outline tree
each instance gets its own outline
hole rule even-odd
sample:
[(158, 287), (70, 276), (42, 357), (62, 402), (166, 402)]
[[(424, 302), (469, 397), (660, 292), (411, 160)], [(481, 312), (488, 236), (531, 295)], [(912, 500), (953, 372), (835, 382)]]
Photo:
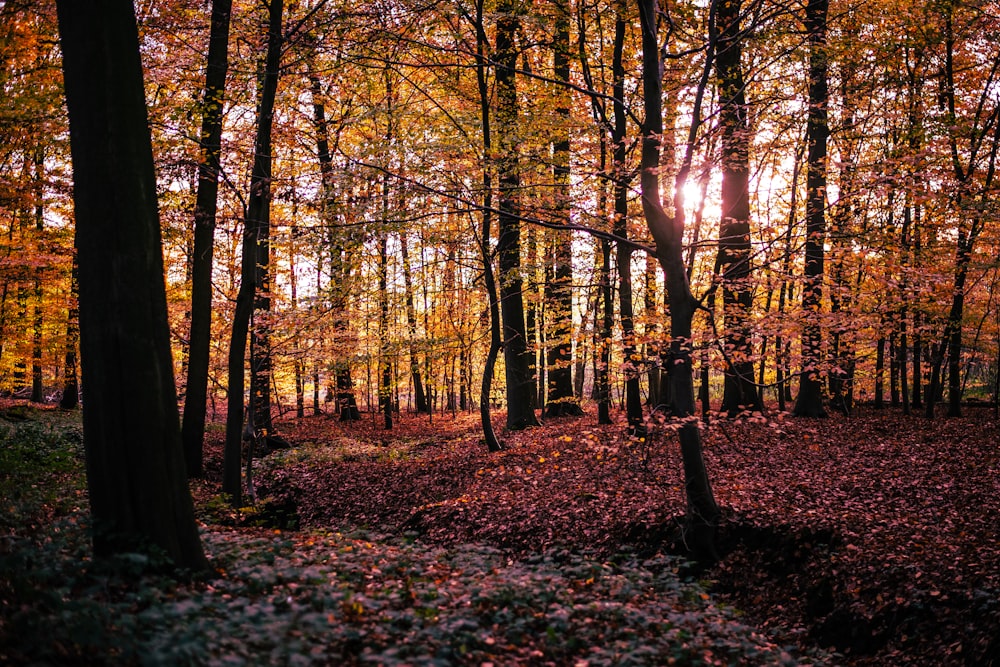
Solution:
[[(713, 560), (718, 557), (715, 541), (720, 513), (705, 465), (700, 431), (695, 411), (692, 360), (692, 320), (698, 304), (691, 292), (682, 250), (684, 223), (683, 206), (676, 206), (673, 216), (668, 215), (662, 204), (659, 181), (660, 144), (663, 133), (661, 67), (657, 0), (640, 0), (640, 18), (642, 34), (642, 71), (644, 119), (642, 130), (642, 141), (640, 182), (643, 213), (656, 246), (656, 256), (664, 272), (670, 316), (670, 340), (667, 370), (672, 398), (672, 413), (679, 422), (679, 434), (684, 470), (687, 519), (694, 554), (698, 559)], [(683, 184), (690, 166), (691, 140), (684, 163), (678, 173), (676, 193), (683, 193)], [(710, 40), (706, 64), (706, 74), (711, 64), (713, 44)], [(693, 117), (699, 117), (699, 96)], [(704, 90), (705, 76), (699, 89)], [(692, 136), (698, 127), (692, 125)]]
[[(583, 411), (574, 397), (572, 378), (572, 238), (569, 231), (559, 231), (552, 240), (552, 254), (546, 284), (549, 320), (551, 326), (547, 359), (548, 399), (545, 412), (547, 416), (581, 415)], [(553, 47), (554, 75), (558, 86), (556, 108), (558, 136), (553, 143), (554, 210), (558, 222), (569, 223), (571, 214), (570, 185), (570, 75), (569, 57), (570, 43), (569, 27), (570, 9), (568, 0), (556, 0), (555, 5), (555, 35)]]
[(228, 46), (232, 0), (213, 0), (210, 33), (203, 102), (198, 171), (198, 192), (195, 206), (191, 290), (191, 321), (188, 348), (188, 369), (182, 425), (182, 436), (188, 477), (200, 477), (203, 473), (203, 443), (205, 428), (212, 307), (212, 267), (217, 205), (226, 74), (228, 70)]
[(512, 0), (502, 0), (499, 5), (495, 52), (498, 146), (497, 170), (499, 189), (498, 239), (500, 304), (503, 324), (503, 348), (505, 361), (507, 405), (507, 427), (514, 431), (538, 424), (532, 405), (532, 380), (523, 305), (522, 280), (520, 273), (520, 251), (519, 190), (521, 186), (518, 138), (518, 102), (515, 76), (517, 57), (515, 40), (520, 26), (519, 11)]
[[(615, 8), (615, 31), (613, 53), (613, 102), (612, 159), (614, 214), (613, 232), (622, 239), (628, 239), (628, 194), (630, 178), (627, 172), (626, 149), (627, 116), (625, 105), (625, 70), (623, 58), (627, 23), (625, 14), (626, 2), (619, 0)], [(622, 329), (625, 376), (625, 404), (630, 436), (641, 438), (644, 432), (639, 380), (640, 371), (636, 364), (639, 354), (635, 339), (634, 312), (631, 265), (633, 247), (620, 241), (616, 245), (616, 263), (619, 282), (619, 315)]]
[(717, 5), (715, 17), (718, 46), (716, 60), (720, 101), (719, 121), (721, 132), (721, 200), (722, 218), (719, 229), (719, 246), (717, 264), (723, 290), (723, 307), (726, 335), (726, 369), (721, 410), (733, 416), (746, 409), (762, 411), (763, 407), (754, 379), (754, 365), (751, 355), (751, 337), (747, 321), (752, 300), (750, 255), (749, 148), (751, 140), (744, 80), (741, 63), (743, 35), (740, 24), (742, 8), (740, 0), (721, 0)]
[[(240, 289), (237, 296), (229, 351), (227, 419), (224, 458), (223, 491), (230, 494), (234, 506), (240, 506), (242, 500), (241, 465), (241, 445), (244, 431), (243, 427), (246, 347), (253, 311), (265, 305), (255, 299), (258, 290), (266, 290), (268, 286), (259, 284), (265, 274), (261, 270), (262, 255), (270, 250), (262, 242), (270, 223), (272, 152), (272, 128), (281, 54), (283, 0), (271, 0), (268, 6), (268, 20), (267, 51), (262, 78), (250, 189), (244, 224)], [(261, 376), (266, 374), (259, 368), (251, 368), (251, 377), (258, 376), (256, 384), (251, 380), (250, 432), (251, 440), (256, 429), (268, 426), (257, 421), (260, 411), (254, 392), (269, 393), (269, 385), (260, 386)], [(251, 352), (251, 366), (257, 361)], [(258, 347), (265, 341), (257, 341)]]
[(806, 318), (802, 341), (803, 364), (798, 394), (793, 412), (796, 416), (823, 417), (826, 413), (823, 404), (823, 382), (821, 378), (822, 354), (822, 335), (818, 317), (821, 306), (824, 265), (825, 219), (827, 175), (826, 171), (828, 127), (827, 119), (828, 91), (827, 20), (828, 0), (808, 0), (805, 9), (805, 24), (809, 46), (806, 178), (806, 209), (805, 280), (802, 291), (802, 305)]
[[(331, 153), (329, 124), (322, 95), (320, 78), (311, 72), (309, 77), (315, 139), (320, 167), (322, 188), (320, 208), (323, 218), (330, 227), (329, 231), (332, 281), (331, 289), (332, 301), (331, 308), (335, 318), (334, 324), (338, 332), (345, 333), (348, 328), (346, 320), (347, 300), (351, 275), (351, 255), (357, 252), (357, 243), (350, 228), (342, 230), (334, 227), (335, 191), (333, 158)], [(341, 421), (354, 421), (361, 419), (354, 393), (350, 365), (342, 360), (336, 367), (337, 403)]]
[(185, 475), (170, 348), (159, 221), (150, 134), (148, 129), (136, 22), (132, 3), (127, 0), (99, 0), (91, 4), (60, 0), (57, 5), (71, 138), (80, 296), (81, 361), (85, 395), (83, 415), (88, 484), (93, 518), (95, 554), (105, 556), (155, 545), (180, 566), (197, 570), (206, 567)]

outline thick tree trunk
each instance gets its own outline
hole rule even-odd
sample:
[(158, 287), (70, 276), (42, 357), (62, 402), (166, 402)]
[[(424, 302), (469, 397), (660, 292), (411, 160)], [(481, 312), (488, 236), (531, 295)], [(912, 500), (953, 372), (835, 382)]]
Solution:
[[(553, 233), (552, 270), (546, 285), (546, 299), (548, 304), (549, 344), (547, 352), (547, 395), (546, 416), (552, 417), (582, 414), (582, 410), (575, 397), (572, 374), (572, 330), (573, 326), (572, 257), (572, 237), (569, 231)], [(553, 143), (554, 214), (557, 222), (567, 224), (571, 221), (570, 164), (570, 71), (569, 60), (570, 42), (569, 27), (570, 11), (569, 0), (554, 0), (554, 34), (553, 73), (558, 86), (555, 113), (557, 117), (558, 136)]]
[(506, 378), (507, 411), (507, 428), (515, 431), (539, 424), (532, 406), (533, 382), (530, 367), (530, 352), (528, 348), (524, 315), (520, 255), (520, 210), (519, 199), (520, 181), (519, 148), (517, 135), (518, 121), (518, 103), (515, 79), (516, 55), (515, 39), (520, 28), (519, 11), (512, 0), (502, 0), (497, 9), (499, 14), (494, 57), (496, 64), (496, 85), (498, 140), (497, 151), (497, 167), (499, 190), (498, 244), (500, 293)]
[(206, 567), (185, 474), (170, 347), (161, 241), (152, 150), (147, 120), (137, 29), (131, 0), (101, 0), (90, 4), (61, 0), (57, 2), (73, 163), (76, 235), (79, 269), (82, 367), (85, 393), (83, 421), (95, 554), (102, 556), (155, 547), (163, 550), (178, 566), (199, 570)]
[(802, 339), (802, 351), (803, 363), (798, 394), (793, 412), (796, 416), (811, 417), (822, 417), (826, 415), (823, 400), (822, 366), (823, 362), (822, 333), (818, 319), (822, 303), (822, 287), (824, 271), (824, 246), (826, 235), (825, 211), (826, 207), (828, 115), (828, 59), (826, 43), (828, 0), (807, 0), (805, 11), (805, 24), (809, 44), (806, 183), (806, 234), (805, 261), (802, 306), (806, 319)]
[(205, 428), (208, 378), (210, 354), (212, 302), (212, 272), (217, 205), (226, 74), (228, 70), (228, 43), (232, 0), (213, 0), (202, 114), (197, 190), (194, 219), (194, 241), (191, 274), (191, 321), (189, 337), (188, 369), (182, 425), (182, 437), (188, 478), (202, 477), (203, 472), (203, 444)]
[(749, 313), (752, 303), (752, 292), (750, 283), (750, 261), (749, 146), (752, 138), (748, 120), (741, 61), (742, 39), (740, 24), (741, 0), (720, 0), (717, 5), (716, 22), (719, 41), (716, 59), (716, 69), (719, 79), (722, 177), (721, 196), (722, 219), (720, 223), (718, 267), (722, 284), (727, 359), (721, 410), (732, 417), (746, 410), (763, 411), (763, 406), (754, 379)]

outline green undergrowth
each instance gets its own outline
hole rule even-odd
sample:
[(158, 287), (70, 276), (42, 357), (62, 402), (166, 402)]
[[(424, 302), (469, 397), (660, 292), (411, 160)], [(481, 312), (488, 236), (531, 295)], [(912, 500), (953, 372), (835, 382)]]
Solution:
[(53, 525), (53, 535), (4, 557), (0, 586), (7, 610), (0, 626), (0, 662), (7, 664), (282, 665), (368, 664), (400, 665), (563, 664), (616, 665), (795, 664), (791, 657), (763, 636), (742, 625), (734, 611), (717, 606), (699, 584), (680, 582), (677, 561), (669, 557), (643, 559), (628, 553), (602, 561), (574, 552), (556, 552), (516, 561), (486, 546), (433, 547), (406, 537), (390, 537), (366, 533), (290, 533), (207, 529), (202, 536), (215, 571), (210, 576), (185, 582), (163, 576), (156, 564), (134, 553), (101, 563), (89, 559), (84, 522), (72, 515)]
[(84, 487), (83, 463), (84, 459), (82, 430), (79, 413), (40, 409), (17, 405), (0, 411), (0, 529), (6, 535), (24, 531), (45, 523), (54, 516), (67, 512), (80, 503)]

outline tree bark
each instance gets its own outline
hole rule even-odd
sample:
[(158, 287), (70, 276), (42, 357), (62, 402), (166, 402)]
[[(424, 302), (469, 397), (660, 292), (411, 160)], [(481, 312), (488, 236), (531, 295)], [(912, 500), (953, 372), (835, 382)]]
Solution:
[[(240, 478), (241, 444), (243, 436), (244, 398), (244, 378), (247, 340), (254, 311), (264, 304), (255, 299), (256, 292), (267, 287), (258, 283), (266, 277), (259, 267), (270, 246), (262, 242), (262, 237), (266, 239), (269, 227), (271, 191), (270, 185), (272, 160), (271, 135), (281, 53), (283, 0), (271, 0), (269, 5), (267, 51), (261, 89), (250, 190), (245, 218), (242, 254), (241, 279), (233, 321), (229, 357), (229, 377), (226, 440), (224, 456), (223, 491), (230, 494), (234, 505), (239, 507), (242, 497)], [(250, 408), (253, 412), (251, 420), (259, 434), (265, 436), (270, 432), (270, 417), (269, 400), (265, 411), (256, 399), (269, 395), (269, 373), (264, 381), (267, 369), (258, 368), (260, 346), (267, 343), (267, 339), (256, 333), (251, 343), (251, 367)]]
[(83, 422), (95, 554), (100, 557), (156, 546), (181, 567), (199, 570), (207, 567), (186, 482), (171, 355), (156, 186), (135, 14), (130, 0), (101, 0), (90, 3), (61, 0), (57, 3), (73, 163), (76, 236), (79, 270), (82, 367), (85, 394)]
[(409, 261), (409, 256), (407, 236), (405, 231), (400, 231), (399, 236), (402, 266), (404, 277), (406, 314), (410, 340), (409, 345), (409, 355), (410, 373), (414, 391), (414, 408), (417, 413), (430, 413), (430, 405), (426, 396), (416, 346), (417, 332), (417, 320), (413, 292), (413, 283)]
[(188, 478), (203, 476), (203, 444), (205, 428), (209, 361), (210, 357), (212, 299), (212, 273), (219, 179), (225, 81), (228, 69), (228, 43), (232, 0), (213, 0), (202, 114), (197, 190), (194, 218), (194, 241), (191, 280), (191, 320), (189, 338), (188, 369), (182, 425), (182, 439)]
[(755, 371), (752, 357), (751, 334), (748, 321), (752, 300), (750, 255), (749, 146), (751, 139), (741, 62), (742, 40), (740, 21), (741, 0), (719, 0), (716, 13), (716, 31), (719, 39), (716, 60), (716, 69), (719, 81), (721, 145), (721, 202), (722, 216), (719, 229), (718, 269), (722, 284), (725, 333), (726, 366), (721, 410), (732, 417), (746, 410), (764, 411), (754, 379)]
[(74, 253), (72, 263), (64, 355), (63, 390), (60, 402), (60, 408), (64, 410), (71, 410), (77, 408), (79, 401), (79, 385), (77, 355), (79, 340), (79, 312), (78, 301), (79, 297), (78, 274), (78, 264), (75, 251)]
[[(547, 403), (545, 413), (548, 417), (581, 415), (583, 411), (575, 398), (572, 374), (573, 289), (572, 284), (572, 236), (570, 231), (555, 231), (553, 237), (552, 272), (546, 286), (550, 330), (547, 363)], [(557, 86), (555, 111), (559, 135), (553, 143), (554, 214), (557, 222), (568, 224), (571, 220), (570, 165), (570, 67), (569, 62), (570, 40), (569, 28), (570, 8), (568, 0), (554, 0), (554, 18), (553, 71)]]
[[(628, 194), (629, 180), (626, 173), (626, 145), (627, 117), (624, 101), (625, 86), (624, 43), (627, 26), (626, 15), (626, 3), (622, 0), (616, 3), (615, 31), (613, 57), (613, 109), (614, 125), (612, 133), (612, 167), (614, 187), (614, 218), (613, 231), (616, 236), (628, 239)], [(645, 432), (639, 380), (640, 370), (637, 365), (639, 354), (635, 339), (634, 310), (631, 267), (632, 249), (628, 244), (616, 243), (616, 265), (619, 282), (619, 315), (622, 328), (625, 383), (625, 408), (630, 437), (644, 438)]]
[(520, 254), (520, 187), (518, 130), (518, 105), (515, 73), (517, 54), (515, 39), (520, 27), (520, 21), (516, 4), (513, 0), (500, 0), (495, 52), (498, 141), (497, 169), (499, 190), (498, 242), (500, 295), (503, 326), (507, 405), (507, 429), (516, 430), (539, 425), (532, 405), (533, 383), (530, 368), (530, 352), (528, 348), (524, 316)]
[(498, 291), (493, 270), (493, 257), (490, 250), (493, 202), (493, 186), (492, 141), (490, 103), (485, 50), (488, 43), (484, 23), (484, 0), (476, 0), (476, 68), (482, 126), (484, 164), (482, 177), (483, 201), (479, 247), (484, 269), (484, 282), (489, 303), (490, 344), (484, 366), (480, 390), (480, 418), (488, 451), (497, 452), (503, 449), (502, 443), (497, 438), (492, 424), (490, 410), (490, 396), (496, 362), (503, 345)]
[(826, 205), (828, 116), (828, 56), (826, 50), (828, 0), (807, 0), (805, 11), (805, 24), (809, 45), (806, 186), (806, 234), (804, 281), (802, 296), (802, 306), (806, 320), (802, 337), (802, 351), (803, 363), (798, 394), (793, 412), (795, 416), (812, 417), (824, 417), (822, 369), (822, 333), (818, 319), (822, 303), (822, 286), (824, 271), (824, 246), (826, 235), (825, 209)]
[[(691, 346), (692, 319), (698, 305), (689, 286), (682, 248), (684, 221), (682, 207), (675, 207), (674, 217), (669, 216), (662, 206), (659, 181), (660, 140), (663, 132), (660, 47), (657, 26), (658, 0), (640, 0), (640, 18), (642, 34), (642, 68), (644, 121), (640, 181), (643, 213), (656, 247), (657, 258), (664, 271), (669, 309), (671, 334), (668, 370), (672, 394), (672, 413), (680, 424), (679, 435), (684, 470), (688, 528), (694, 555), (698, 560), (713, 561), (719, 558), (715, 543), (720, 511), (715, 500), (704, 460), (700, 429), (695, 409)], [(677, 180), (682, 181), (687, 168), (683, 166)]]

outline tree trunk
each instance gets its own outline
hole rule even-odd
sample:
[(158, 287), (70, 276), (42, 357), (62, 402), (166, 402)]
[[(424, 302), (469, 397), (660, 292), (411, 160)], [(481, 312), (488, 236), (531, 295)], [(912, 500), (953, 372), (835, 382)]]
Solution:
[[(242, 500), (241, 481), (241, 445), (243, 437), (244, 379), (247, 340), (253, 313), (262, 304), (255, 299), (256, 292), (265, 288), (256, 282), (264, 277), (258, 266), (268, 248), (261, 243), (261, 235), (266, 236), (269, 225), (271, 191), (270, 186), (272, 158), (271, 133), (281, 54), (283, 0), (271, 0), (269, 7), (267, 52), (258, 113), (253, 166), (244, 226), (240, 288), (238, 292), (232, 327), (228, 372), (229, 376), (226, 439), (224, 454), (223, 491), (231, 495), (232, 503), (238, 507)], [(251, 419), (257, 430), (266, 435), (270, 422), (260, 423), (258, 417), (270, 419), (269, 401), (265, 412), (257, 403), (258, 394), (269, 396), (270, 386), (262, 384), (267, 369), (254, 367), (257, 360), (251, 340), (251, 375), (250, 408), (253, 412)], [(257, 345), (266, 344), (266, 338), (258, 338)]]
[(212, 300), (212, 272), (219, 178), (225, 83), (228, 67), (228, 43), (232, 0), (213, 0), (202, 114), (197, 190), (194, 218), (194, 241), (191, 280), (191, 320), (189, 338), (188, 369), (182, 425), (182, 439), (188, 478), (203, 476), (203, 445), (206, 416), (208, 374), (210, 355)]
[(793, 412), (795, 416), (812, 417), (824, 417), (826, 413), (823, 403), (822, 365), (823, 361), (822, 334), (818, 318), (822, 303), (822, 286), (824, 271), (824, 246), (826, 234), (825, 210), (826, 206), (828, 115), (828, 59), (826, 43), (828, 0), (807, 0), (805, 11), (805, 23), (809, 45), (806, 184), (806, 232), (805, 261), (802, 306), (806, 319), (802, 339), (803, 364), (798, 394)]
[[(388, 273), (387, 232), (383, 231), (379, 240), (379, 255), (378, 270), (379, 292), (379, 310), (378, 335), (381, 342), (379, 356), (380, 374), (380, 382), (378, 395), (379, 401), (379, 410), (383, 416), (383, 425), (386, 430), (391, 430), (393, 426), (392, 365), (391, 348), (389, 342), (389, 310), (387, 289), (388, 283)], [(383, 187), (388, 188), (384, 182)]]
[(79, 402), (79, 388), (77, 354), (79, 342), (79, 315), (78, 300), (79, 296), (78, 275), (78, 264), (75, 251), (74, 253), (72, 263), (64, 357), (64, 385), (59, 407), (64, 410), (71, 410), (76, 408)]
[(885, 337), (880, 337), (877, 342), (876, 352), (875, 373), (874, 402), (874, 408), (881, 411), (884, 407), (884, 379), (885, 351), (886, 341)]
[(722, 177), (721, 192), (722, 218), (720, 222), (718, 266), (722, 283), (725, 330), (725, 349), (727, 354), (722, 411), (734, 416), (746, 410), (763, 411), (763, 406), (754, 379), (749, 313), (752, 303), (752, 289), (749, 283), (750, 263), (749, 145), (752, 139), (748, 118), (741, 62), (742, 40), (740, 24), (741, 0), (720, 0), (717, 4), (716, 23), (719, 42), (716, 59), (716, 70), (719, 79)]
[[(572, 377), (572, 330), (573, 326), (572, 257), (572, 237), (569, 231), (557, 231), (552, 234), (552, 255), (550, 263), (552, 269), (546, 284), (546, 300), (548, 305), (549, 343), (547, 353), (547, 395), (546, 416), (552, 417), (583, 414), (575, 398)], [(567, 224), (571, 221), (570, 165), (570, 69), (569, 62), (570, 40), (569, 27), (570, 11), (569, 0), (554, 0), (554, 18), (553, 71), (557, 87), (555, 113), (557, 117), (558, 136), (553, 143), (553, 177), (554, 193), (553, 212), (556, 222)]]
[(196, 525), (191, 497), (186, 482), (170, 347), (161, 240), (152, 150), (146, 110), (137, 29), (132, 2), (124, 0), (103, 0), (92, 4), (61, 0), (57, 3), (73, 163), (76, 237), (79, 270), (82, 368), (85, 394), (83, 422), (95, 555), (106, 556), (155, 546), (167, 554), (177, 566), (199, 570), (207, 567)]
[[(347, 255), (355, 249), (350, 232), (337, 229), (334, 225), (334, 184), (333, 163), (330, 146), (329, 130), (319, 77), (313, 74), (309, 76), (311, 101), (313, 108), (313, 123), (316, 134), (316, 141), (323, 191), (322, 202), (323, 218), (330, 227), (330, 251), (331, 255), (332, 299), (331, 310), (334, 314), (333, 325), (337, 333), (346, 334), (349, 326), (347, 316), (347, 294), (349, 290), (350, 267)], [(336, 366), (335, 375), (337, 408), (341, 421), (358, 421), (361, 417), (354, 394), (350, 366), (346, 361), (340, 361)]]
[[(624, 103), (625, 83), (625, 73), (623, 55), (627, 23), (625, 14), (626, 2), (618, 1), (615, 8), (616, 14), (613, 59), (613, 107), (614, 125), (612, 135), (612, 167), (614, 187), (614, 218), (613, 231), (616, 236), (628, 238), (627, 216), (628, 212), (629, 180), (626, 173), (626, 144), (627, 116)], [(619, 314), (622, 328), (625, 383), (625, 408), (630, 436), (640, 438), (645, 434), (639, 379), (638, 354), (635, 338), (631, 261), (633, 249), (627, 244), (618, 242), (616, 246), (616, 264), (619, 282)]]
[(520, 181), (519, 148), (517, 135), (518, 121), (518, 103), (515, 76), (517, 50), (515, 46), (515, 39), (520, 27), (519, 11), (512, 0), (501, 0), (498, 10), (496, 45), (494, 53), (496, 72), (497, 124), (498, 128), (497, 165), (499, 192), (498, 242), (500, 295), (503, 326), (503, 345), (506, 373), (507, 429), (518, 430), (538, 425), (532, 405), (533, 383), (530, 368), (530, 352), (528, 348), (524, 315), (520, 258), (520, 210), (519, 199)]
[[(642, 73), (645, 120), (642, 132), (641, 193), (643, 214), (656, 245), (657, 258), (664, 271), (670, 314), (671, 336), (668, 370), (673, 398), (673, 413), (680, 424), (679, 434), (684, 470), (688, 528), (691, 535), (690, 541), (695, 557), (701, 560), (712, 561), (718, 558), (715, 542), (720, 512), (715, 500), (703, 456), (700, 428), (695, 413), (693, 377), (691, 359), (691, 325), (697, 303), (690, 290), (682, 250), (684, 220), (682, 207), (676, 207), (673, 219), (668, 215), (662, 205), (659, 183), (659, 144), (662, 134), (662, 103), (660, 46), (657, 27), (658, 5), (657, 0), (639, 0), (642, 35)], [(684, 165), (678, 175), (678, 193), (683, 191), (683, 181), (690, 163), (690, 142)], [(712, 53), (710, 47), (707, 60), (710, 64)], [(702, 91), (708, 79), (702, 78)], [(701, 110), (695, 109), (696, 119)]]
[(406, 317), (409, 331), (409, 358), (411, 379), (414, 389), (415, 411), (419, 413), (430, 413), (430, 405), (425, 394), (415, 342), (418, 334), (417, 329), (417, 322), (413, 292), (413, 283), (409, 262), (408, 243), (405, 230), (399, 233), (402, 267), (404, 275)]

